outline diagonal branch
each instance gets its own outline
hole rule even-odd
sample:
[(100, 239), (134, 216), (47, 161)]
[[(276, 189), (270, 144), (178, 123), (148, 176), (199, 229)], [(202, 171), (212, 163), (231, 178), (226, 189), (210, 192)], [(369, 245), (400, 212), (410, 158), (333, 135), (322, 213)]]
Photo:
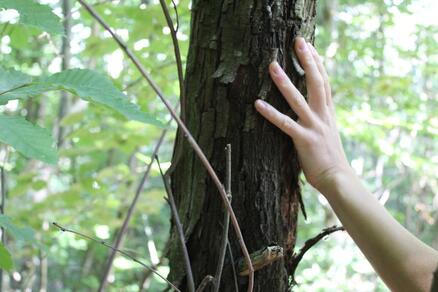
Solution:
[(104, 291), (107, 283), (107, 279), (111, 271), (112, 265), (115, 258), (116, 250), (120, 248), (122, 244), (123, 239), (136, 206), (139, 198), (144, 188), (147, 179), (151, 170), (154, 159), (158, 152), (164, 139), (171, 122), (170, 119), (165, 129), (162, 132), (160, 138), (156, 144), (152, 154), (151, 159), (145, 171), (137, 188), (133, 199), (129, 207), (128, 211), (120, 229), (117, 233), (116, 238), (114, 245), (115, 249), (112, 249), (107, 261), (101, 281), (98, 290), (99, 292)]
[(235, 258), (234, 258), (230, 243), (231, 242), (227, 241), (227, 247), (231, 262), (231, 267), (233, 274), (234, 283), (235, 287), (235, 291), (238, 292), (239, 292), (239, 289), (237, 277), (237, 272), (235, 264)]
[[(224, 217), (223, 233), (222, 234), (220, 252), (218, 264), (215, 275), (214, 288), (214, 292), (219, 292), (222, 274), (226, 252), (227, 245), (228, 241), (228, 236), (230, 216), (226, 211)], [(226, 182), (225, 186), (229, 201), (231, 202), (232, 197), (231, 196), (231, 144), (227, 144), (225, 148), (226, 158)]]
[(182, 292), (177, 288), (177, 287), (160, 274), (154, 269), (132, 256), (128, 253), (122, 250), (114, 248), (114, 247), (101, 240), (99, 240), (85, 234), (69, 229), (63, 227), (54, 221), (52, 224), (56, 227), (63, 232), (66, 232), (71, 233), (86, 239), (100, 244), (106, 247), (119, 253), (133, 261), (139, 264), (145, 268), (151, 271), (162, 279), (166, 282), (176, 291)]
[[(177, 67), (180, 92), (181, 117), (183, 121), (185, 121), (186, 113), (185, 107), (186, 101), (184, 84), (184, 80), (183, 69), (179, 44), (177, 37), (177, 30), (178, 28), (175, 29), (173, 22), (166, 4), (165, 0), (160, 0), (161, 7), (165, 16), (168, 27), (169, 27), (174, 49), (175, 58)], [(173, 3), (178, 20), (178, 16), (177, 11), (175, 3)], [(178, 27), (179, 24), (177, 24), (177, 28)]]
[(186, 245), (186, 241), (184, 235), (183, 227), (181, 223), (176, 205), (174, 199), (172, 191), (166, 178), (161, 168), (158, 156), (157, 154), (155, 157), (159, 168), (168, 198), (165, 199), (169, 204), (171, 211), (172, 216), (177, 229), (177, 231), (181, 245), (182, 250), (186, 269), (187, 277), (188, 288), (189, 292), (195, 292), (195, 286), (191, 267), (190, 258), (187, 249)]
[(254, 272), (249, 253), (242, 235), (240, 227), (236, 216), (228, 199), (224, 188), (216, 173), (210, 163), (192, 135), (178, 115), (172, 108), (170, 104), (164, 96), (161, 90), (145, 69), (138, 59), (121, 39), (97, 13), (94, 9), (83, 0), (77, 0), (91, 15), (94, 18), (106, 29), (121, 48), (126, 54), (159, 97), (169, 111), (171, 115), (175, 120), (189, 143), (201, 161), (218, 189), (221, 199), (227, 210), (230, 215), (230, 218), (234, 229), (246, 263), (248, 267), (249, 276), (248, 287), (249, 292), (253, 291), (254, 279)]
[(301, 249), (299, 250), (298, 254), (294, 254), (293, 257), (291, 265), (291, 270), (290, 272), (292, 280), (292, 285), (293, 285), (297, 284), (294, 278), (295, 274), (295, 272), (298, 266), (306, 252), (315, 245), (322, 239), (329, 235), (329, 234), (333, 233), (337, 231), (343, 231), (346, 229), (342, 226), (338, 226), (334, 225), (334, 226), (323, 229), (320, 233), (315, 236), (314, 237), (307, 240), (306, 241)]
[(203, 292), (208, 286), (211, 282), (214, 282), (214, 277), (210, 275), (207, 275), (200, 284), (197, 289), (196, 292)]

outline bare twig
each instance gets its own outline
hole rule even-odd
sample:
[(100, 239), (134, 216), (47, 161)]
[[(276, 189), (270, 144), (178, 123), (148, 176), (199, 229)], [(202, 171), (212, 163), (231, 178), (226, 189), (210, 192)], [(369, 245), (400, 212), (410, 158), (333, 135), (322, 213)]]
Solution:
[[(178, 27), (176, 30), (175, 28), (166, 3), (165, 0), (160, 0), (161, 7), (165, 16), (168, 27), (169, 27), (174, 49), (175, 58), (177, 67), (178, 77), (179, 83), (180, 93), (181, 115), (182, 121), (185, 121), (186, 114), (185, 107), (185, 95), (184, 80), (183, 69), (179, 44), (177, 37), (177, 33)], [(176, 6), (174, 2), (175, 12), (176, 10)], [(178, 21), (178, 13), (177, 16)]]
[(292, 280), (292, 285), (296, 285), (296, 282), (294, 276), (295, 276), (295, 272), (297, 268), (305, 253), (322, 239), (328, 235), (337, 231), (343, 231), (345, 230), (343, 226), (338, 226), (334, 225), (334, 226), (323, 229), (319, 234), (307, 240), (306, 241), (303, 246), (299, 251), (298, 254), (294, 254), (293, 257), (291, 265), (291, 270), (290, 272)]
[(206, 275), (198, 287), (196, 291), (197, 292), (203, 292), (208, 286), (211, 282), (214, 282), (214, 277), (210, 275)]
[(108, 31), (120, 47), (126, 54), (159, 97), (169, 111), (171, 115), (175, 120), (189, 143), (212, 179), (218, 190), (222, 201), (230, 215), (231, 222), (234, 229), (245, 260), (248, 266), (249, 275), (248, 288), (249, 292), (253, 291), (254, 279), (254, 269), (253, 269), (249, 253), (247, 248), (237, 219), (230, 203), (227, 198), (227, 195), (223, 186), (212, 166), (184, 123), (173, 109), (164, 96), (161, 90), (155, 82), (149, 75), (138, 59), (121, 39), (97, 13), (94, 9), (83, 0), (77, 0), (91, 15), (94, 18)]
[(177, 6), (174, 0), (171, 0), (171, 2), (172, 2), (175, 13), (176, 21), (176, 26), (175, 31), (178, 32), (180, 26), (179, 19), (178, 11)]
[[(152, 270), (146, 270), (140, 282), (139, 287), (139, 292), (144, 291), (145, 287), (144, 289), (145, 284), (150, 277), (153, 273)], [(161, 265), (163, 261), (161, 257), (159, 261), (159, 262), (151, 267), (154, 269), (156, 269)]]
[(228, 240), (227, 244), (227, 248), (230, 256), (231, 262), (231, 266), (233, 274), (233, 276), (235, 287), (235, 291), (238, 292), (239, 292), (239, 289), (237, 277), (237, 273), (235, 265), (235, 259), (232, 252), (231, 246)]
[[(62, 71), (69, 69), (70, 66), (71, 54), (70, 46), (71, 36), (72, 19), (71, 14), (71, 0), (63, 0), (62, 3), (63, 20), (63, 24), (64, 34), (62, 39), (61, 54), (62, 61), (61, 68)], [(57, 142), (58, 148), (62, 145), (64, 136), (64, 129), (61, 124), (61, 121), (67, 112), (69, 102), (68, 99), (68, 95), (65, 91), (61, 91), (61, 99), (59, 105), (58, 113), (57, 130)]]
[[(220, 248), (220, 252), (219, 257), (218, 264), (215, 275), (214, 287), (214, 291), (217, 292), (219, 291), (224, 263), (226, 252), (227, 245), (228, 241), (228, 237), (229, 225), (230, 217), (228, 212), (225, 212), (224, 217), (223, 231), (221, 240), (222, 240)], [(225, 148), (226, 160), (226, 176), (225, 185), (228, 198), (231, 204), (232, 197), (231, 192), (231, 144), (227, 144)]]
[(177, 288), (177, 287), (160, 274), (154, 269), (132, 256), (128, 253), (122, 250), (114, 248), (114, 247), (106, 243), (105, 241), (99, 240), (85, 234), (69, 229), (63, 227), (54, 221), (52, 224), (63, 232), (66, 232), (71, 233), (91, 241), (95, 242), (104, 246), (119, 253), (133, 261), (139, 264), (145, 268), (151, 271), (156, 275), (158, 276), (166, 282), (176, 291), (182, 292)]
[(147, 179), (151, 170), (155, 155), (157, 155), (162, 143), (163, 142), (169, 126), (170, 126), (171, 120), (169, 120), (166, 128), (162, 131), (161, 135), (156, 144), (151, 157), (151, 160), (147, 166), (145, 171), (139, 183), (137, 188), (133, 199), (130, 205), (125, 218), (121, 227), (117, 234), (116, 239), (114, 244), (115, 248), (112, 251), (108, 258), (103, 275), (101, 279), (100, 285), (98, 290), (99, 292), (104, 291), (107, 283), (107, 279), (110, 273), (112, 266), (116, 253), (115, 249), (119, 249), (121, 247), (123, 239), (127, 229), (137, 203), (140, 196), (144, 188)]
[(183, 227), (181, 223), (176, 205), (174, 199), (172, 191), (168, 182), (161, 168), (158, 156), (155, 156), (163, 181), (168, 197), (166, 200), (170, 205), (172, 217), (176, 226), (183, 254), (184, 261), (186, 269), (187, 277), (187, 283), (189, 292), (195, 292), (195, 288), (192, 271), (191, 267), (190, 260), (186, 245), (186, 241), (184, 235)]

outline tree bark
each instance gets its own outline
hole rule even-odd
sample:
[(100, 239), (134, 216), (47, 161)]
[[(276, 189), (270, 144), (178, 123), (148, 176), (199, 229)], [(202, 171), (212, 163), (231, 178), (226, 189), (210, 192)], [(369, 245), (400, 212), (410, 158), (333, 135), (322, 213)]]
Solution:
[[(284, 247), (285, 258), (255, 272), (255, 291), (287, 291), (289, 278), (288, 265), (292, 255), (296, 237), (296, 227), (300, 197), (299, 175), (300, 169), (293, 142), (286, 136), (256, 113), (253, 105), (256, 98), (265, 99), (283, 112), (295, 117), (269, 77), (268, 64), (276, 59), (289, 75), (299, 90), (304, 91), (304, 79), (294, 67), (292, 48), (294, 38), (299, 34), (313, 42), (316, 10), (316, 0), (264, 0), (260, 1), (248, 0), (193, 1), (190, 43), (185, 79), (186, 101), (182, 106), (186, 109), (186, 124), (219, 175), (225, 179), (225, 146), (230, 143), (233, 149), (232, 160), (232, 203), (250, 253), (274, 244)], [(178, 131), (170, 173), (174, 196), (183, 225), (196, 286), (200, 284), (206, 275), (214, 275), (219, 258), (223, 219), (225, 211), (216, 188), (180, 131)], [(183, 290), (187, 291), (182, 254), (173, 225), (167, 253), (170, 261), (169, 279)], [(230, 256), (227, 252), (219, 291), (235, 291)], [(235, 260), (243, 256), (231, 227), (229, 239)], [(239, 288), (244, 291), (248, 282), (246, 277), (238, 277)]]

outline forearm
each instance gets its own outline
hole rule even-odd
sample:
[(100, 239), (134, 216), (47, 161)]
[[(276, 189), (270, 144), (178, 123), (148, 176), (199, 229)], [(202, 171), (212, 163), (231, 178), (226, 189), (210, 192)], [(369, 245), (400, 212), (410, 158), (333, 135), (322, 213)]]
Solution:
[(320, 187), (335, 212), (345, 228), (389, 288), (394, 291), (429, 291), (432, 280), (432, 275), (438, 264), (438, 253), (417, 239), (392, 217), (376, 198), (365, 189), (357, 176), (356, 176), (351, 169), (335, 174), (333, 179), (324, 186)]

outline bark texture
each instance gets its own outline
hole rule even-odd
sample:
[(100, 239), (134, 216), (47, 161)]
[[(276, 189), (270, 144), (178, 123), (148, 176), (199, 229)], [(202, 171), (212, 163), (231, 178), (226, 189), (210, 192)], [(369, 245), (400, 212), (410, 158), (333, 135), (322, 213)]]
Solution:
[[(276, 58), (294, 82), (303, 93), (305, 79), (299, 75), (292, 62), (292, 43), (298, 34), (313, 42), (315, 22), (315, 0), (193, 0), (190, 44), (186, 72), (186, 100), (185, 104), (187, 125), (221, 178), (225, 177), (225, 147), (229, 142), (232, 146), (232, 203), (250, 253), (274, 244), (282, 246), (285, 251), (285, 258), (255, 273), (255, 291), (288, 291), (288, 262), (294, 249), (300, 192), (299, 179), (300, 168), (291, 140), (257, 114), (253, 105), (256, 98), (263, 98), (285, 113), (294, 116), (268, 75), (268, 64)], [(200, 283), (206, 275), (214, 275), (218, 260), (224, 210), (218, 192), (181, 132), (177, 135), (172, 166), (170, 170), (173, 191), (184, 228), (196, 286)], [(173, 226), (167, 251), (171, 268), (169, 279), (182, 289), (187, 291), (182, 252)], [(227, 252), (220, 291), (235, 291), (230, 256)], [(233, 228), (230, 227), (229, 238), (235, 261), (242, 256)], [(247, 277), (239, 277), (238, 281), (241, 291), (246, 290)]]

